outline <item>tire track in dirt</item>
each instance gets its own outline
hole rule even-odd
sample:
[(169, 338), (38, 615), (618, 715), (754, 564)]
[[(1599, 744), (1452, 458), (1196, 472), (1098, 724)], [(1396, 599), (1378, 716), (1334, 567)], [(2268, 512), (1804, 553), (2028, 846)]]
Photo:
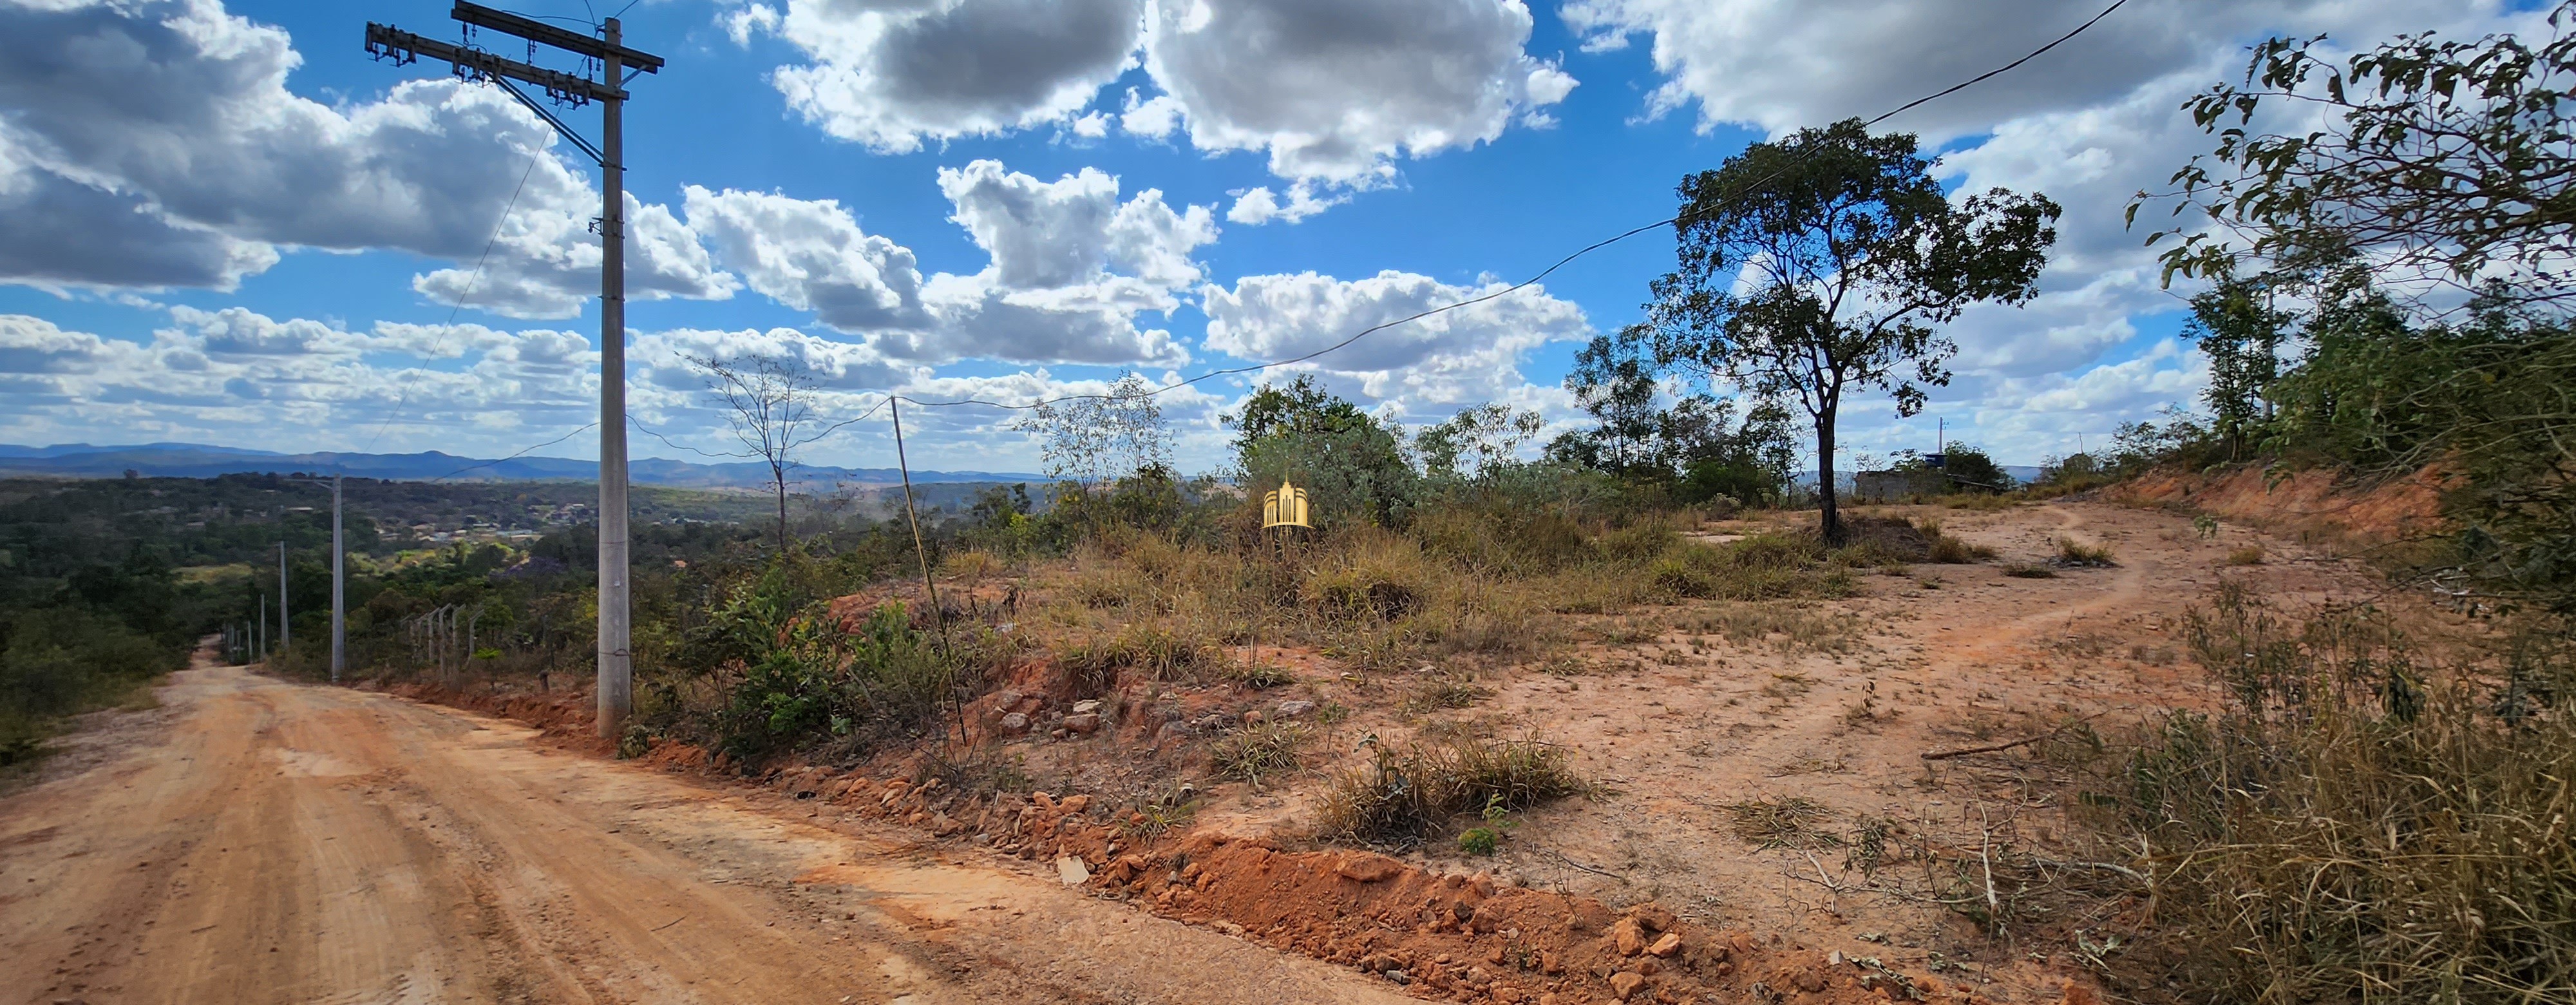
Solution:
[[(2134, 558), (2111, 569), (2108, 587), (2079, 602), (2054, 607), (2015, 619), (2011, 625), (2025, 638), (2036, 634), (2049, 622), (2075, 620), (2083, 616), (2133, 606), (2143, 592), (2145, 584), (2163, 571), (2161, 563), (2151, 558)], [(2084, 545), (2099, 547), (2105, 542), (2082, 530), (2090, 523), (2081, 512), (2048, 502), (2040, 507), (2059, 519), (2059, 534)], [(2009, 640), (1997, 637), (1993, 642), (2000, 643)]]

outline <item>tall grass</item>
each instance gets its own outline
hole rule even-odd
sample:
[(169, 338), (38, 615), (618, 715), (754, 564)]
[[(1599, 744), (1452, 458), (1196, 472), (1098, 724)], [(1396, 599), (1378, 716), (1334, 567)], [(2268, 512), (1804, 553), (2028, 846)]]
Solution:
[(1410, 844), (1438, 835), (1456, 818), (1492, 807), (1512, 812), (1586, 790), (1586, 786), (1571, 770), (1565, 749), (1533, 740), (1510, 740), (1469, 736), (1445, 742), (1424, 742), (1397, 749), (1376, 743), (1372, 762), (1335, 777), (1320, 809), (1321, 834), (1329, 839), (1368, 843)]
[(2173, 715), (2128, 761), (2116, 816), (2152, 871), (2151, 908), (2169, 951), (2137, 956), (2128, 975), (2140, 990), (2172, 989), (2191, 1002), (2576, 1002), (2576, 726), (2566, 709), (2529, 698), (2575, 694), (2564, 638), (2527, 632), (2496, 662), (2429, 666), (2385, 618), (2361, 611), (2295, 621), (2233, 584), (2186, 626), (2193, 655), (2229, 685), (2232, 703), (2220, 713)]

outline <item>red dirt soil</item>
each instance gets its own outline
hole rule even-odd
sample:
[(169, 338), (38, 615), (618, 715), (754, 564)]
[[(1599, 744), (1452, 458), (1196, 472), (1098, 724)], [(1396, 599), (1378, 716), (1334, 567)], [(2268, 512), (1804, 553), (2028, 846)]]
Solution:
[[(1708, 999), (1836, 1005), (1894, 1000), (1985, 1004), (1988, 998), (1930, 976), (1744, 929), (1694, 924), (1649, 901), (1617, 912), (1600, 900), (1498, 884), (1487, 874), (1439, 873), (1370, 851), (1283, 851), (1267, 841), (1202, 832), (1138, 846), (1141, 817), (1110, 821), (1087, 795), (1005, 794), (988, 803), (961, 799), (935, 778), (916, 786), (917, 764), (896, 764), (886, 780), (810, 766), (785, 766), (747, 780), (700, 748), (664, 741), (635, 763), (715, 784), (760, 784), (796, 800), (809, 800), (962, 840), (970, 832), (992, 835), (992, 853), (1047, 863), (1112, 899), (1263, 945), (1379, 974), (1419, 999), (1495, 1003), (1688, 1002)], [(394, 690), (404, 695), (508, 717), (538, 727), (557, 747), (605, 755), (610, 745), (594, 736), (588, 694), (567, 690), (537, 696), (405, 685)], [(2067, 1003), (2091, 1001), (2087, 988), (2067, 988)]]
[(2441, 496), (2456, 480), (2436, 465), (2378, 483), (2358, 484), (2350, 476), (2323, 468), (2298, 471), (2278, 480), (2263, 466), (2247, 465), (2205, 472), (2160, 471), (2104, 490), (2104, 499), (2133, 505), (2180, 506), (2271, 530), (2322, 532), (2326, 537), (2390, 541), (2421, 537), (2442, 531)]

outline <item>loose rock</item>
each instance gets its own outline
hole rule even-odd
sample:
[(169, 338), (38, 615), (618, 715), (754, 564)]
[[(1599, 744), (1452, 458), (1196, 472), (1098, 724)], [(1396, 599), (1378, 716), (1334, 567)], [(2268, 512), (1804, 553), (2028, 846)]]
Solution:
[(1635, 918), (1622, 918), (1612, 926), (1611, 937), (1619, 954), (1623, 956), (1635, 956), (1645, 951), (1647, 944), (1642, 925)]
[(1371, 883), (1382, 881), (1395, 875), (1403, 869), (1402, 863), (1388, 856), (1370, 853), (1357, 853), (1344, 857), (1336, 863), (1335, 870), (1341, 876), (1358, 882)]

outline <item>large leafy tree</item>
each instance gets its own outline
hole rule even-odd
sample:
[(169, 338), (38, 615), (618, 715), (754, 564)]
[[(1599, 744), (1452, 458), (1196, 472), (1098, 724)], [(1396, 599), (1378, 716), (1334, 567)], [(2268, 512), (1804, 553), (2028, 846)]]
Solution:
[(1250, 395), (1236, 413), (1221, 417), (1237, 434), (1236, 445), (1242, 483), (1255, 497), (1291, 476), (1311, 492), (1319, 526), (1358, 521), (1398, 527), (1407, 521), (1421, 486), (1398, 430), (1327, 390), (1306, 374), (1284, 385), (1265, 384)]
[(1819, 467), (1822, 531), (1829, 541), (1842, 539), (1833, 461), (1837, 420), (1847, 393), (1875, 389), (1891, 393), (1902, 416), (1921, 410), (1925, 387), (1945, 385), (1955, 345), (1936, 330), (1974, 302), (2024, 303), (2034, 295), (2060, 208), (2043, 196), (1996, 189), (1954, 201), (1945, 195), (1912, 134), (1872, 135), (1857, 119), (1751, 146), (1718, 168), (1684, 178), (1676, 225), (1680, 268), (1654, 282), (1646, 319), (1615, 336), (1662, 371), (1678, 371), (1702, 387), (1728, 385), (1764, 400), (1792, 403), (1812, 422)]
[(1449, 420), (1420, 430), (1415, 437), (1415, 450), (1426, 473), (1447, 482), (1488, 479), (1504, 466), (1513, 463), (1519, 449), (1543, 429), (1544, 419), (1534, 410), (1515, 410), (1499, 402), (1464, 408)]
[(2268, 429), (2274, 411), (2269, 392), (2282, 373), (2282, 351), (2289, 339), (2293, 316), (2275, 305), (2275, 293), (2264, 284), (2231, 278), (2192, 298), (2193, 317), (2185, 323), (2184, 337), (2194, 338), (2210, 365), (2210, 382), (2204, 394), (2217, 430), (2233, 459), (2240, 456), (2250, 441)]

